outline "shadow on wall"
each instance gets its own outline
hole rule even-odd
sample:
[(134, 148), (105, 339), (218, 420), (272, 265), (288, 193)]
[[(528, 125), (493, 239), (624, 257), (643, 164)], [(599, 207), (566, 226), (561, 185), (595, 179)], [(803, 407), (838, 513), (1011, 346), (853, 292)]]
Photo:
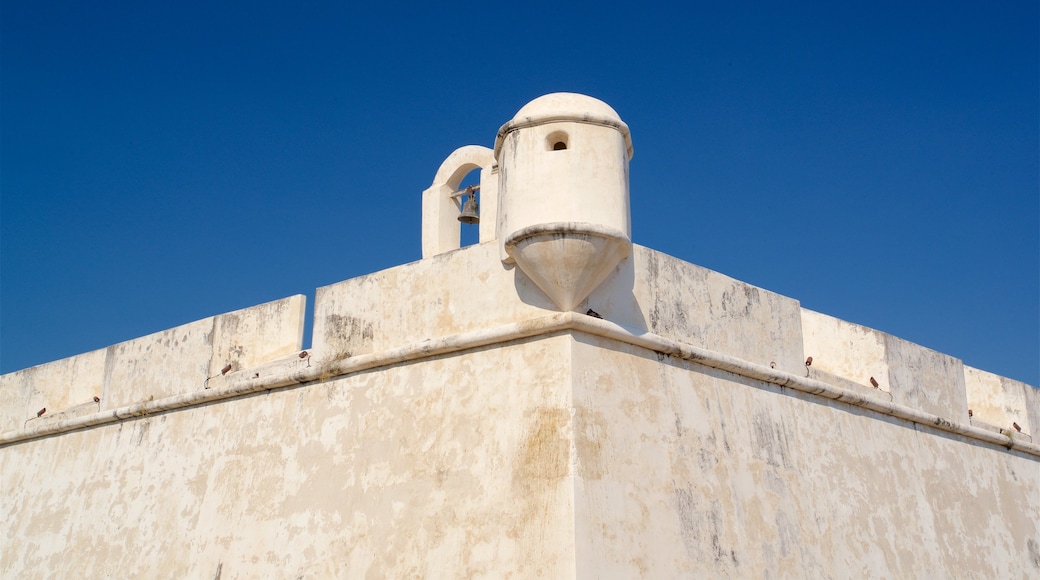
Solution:
[[(630, 253), (629, 256), (619, 262), (605, 280), (574, 308), (576, 312), (593, 315), (607, 319), (619, 325), (638, 330), (648, 330), (648, 324), (634, 294), (635, 276), (634, 253)], [(518, 267), (504, 264), (505, 269), (514, 269), (514, 285), (517, 295), (521, 301), (531, 306), (548, 310), (560, 310), (553, 301)]]

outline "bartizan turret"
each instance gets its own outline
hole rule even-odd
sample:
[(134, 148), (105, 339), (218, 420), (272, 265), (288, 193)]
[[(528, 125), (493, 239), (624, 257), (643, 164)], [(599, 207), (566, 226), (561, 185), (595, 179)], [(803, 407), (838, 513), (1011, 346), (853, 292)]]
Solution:
[(628, 167), (633, 151), (629, 129), (612, 107), (597, 99), (574, 93), (554, 93), (532, 100), (498, 131), (493, 154), (499, 169), (497, 230), (503, 262), (514, 263), (564, 311), (572, 310), (586, 298), (631, 251), (631, 236)]

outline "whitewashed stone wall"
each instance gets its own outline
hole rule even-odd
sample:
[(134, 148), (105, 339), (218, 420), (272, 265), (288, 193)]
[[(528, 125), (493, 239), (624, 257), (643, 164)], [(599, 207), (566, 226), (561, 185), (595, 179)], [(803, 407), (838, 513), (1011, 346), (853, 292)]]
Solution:
[[(302, 297), (225, 315), (2, 378), (8, 426), (1, 452), (2, 577), (478, 577), (495, 578), (884, 576), (1031, 575), (1039, 572), (1040, 452), (1030, 451), (1037, 389), (967, 368), (947, 356), (800, 308), (797, 302), (639, 246), (579, 308), (594, 308), (603, 322), (538, 327), (554, 306), (519, 270), (500, 264), (496, 243), (487, 243), (318, 289), (313, 350), (298, 358)], [(710, 366), (734, 360), (757, 372), (827, 382), (882, 402), (921, 409), (949, 421), (1000, 430), (1009, 418), (1024, 428), (1003, 446), (771, 382)], [(99, 389), (113, 405), (151, 399), (154, 410), (46, 436), (32, 436), (33, 422), (18, 424), (40, 395), (57, 409)], [(365, 356), (375, 361), (363, 371), (338, 374), (317, 370), (309, 382), (184, 405), (184, 392), (205, 392), (226, 364), (237, 365), (228, 377), (259, 377), (294, 364), (329, 369)], [(647, 338), (718, 354), (723, 362), (700, 363), (637, 344)], [(380, 365), (379, 356), (412, 343), (414, 354)], [(484, 346), (429, 347), (469, 336)], [(134, 360), (157, 371), (132, 382)], [(504, 324), (518, 337), (479, 338)], [(814, 353), (813, 376), (806, 378), (805, 353)], [(861, 377), (868, 373), (885, 384), (876, 389)], [(625, 340), (595, 335), (604, 327)], [(56, 395), (71, 384), (65, 404)]]
[(33, 578), (183, 578), (338, 577), (523, 577), (531, 575), (566, 578), (573, 568), (572, 492), (567, 484), (568, 337), (556, 337), (414, 364), (147, 417), (5, 447), (0, 455), (4, 477), (2, 577)]
[[(302, 346), (306, 297), (298, 295), (289, 298), (208, 318), (102, 349), (0, 376), (0, 432), (9, 432), (121, 407), (143, 401), (150, 401), (207, 388), (210, 378), (222, 376), (222, 371), (230, 365), (229, 371), (252, 367), (299, 351)], [(37, 413), (43, 409), (47, 411), (37, 419)]]

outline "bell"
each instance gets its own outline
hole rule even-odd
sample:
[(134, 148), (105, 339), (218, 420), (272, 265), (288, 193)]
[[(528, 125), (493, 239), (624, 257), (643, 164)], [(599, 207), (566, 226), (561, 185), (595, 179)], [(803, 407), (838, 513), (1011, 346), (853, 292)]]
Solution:
[(458, 221), (467, 224), (475, 224), (479, 223), (479, 208), (474, 195), (470, 195), (465, 203), (461, 213), (458, 217)]

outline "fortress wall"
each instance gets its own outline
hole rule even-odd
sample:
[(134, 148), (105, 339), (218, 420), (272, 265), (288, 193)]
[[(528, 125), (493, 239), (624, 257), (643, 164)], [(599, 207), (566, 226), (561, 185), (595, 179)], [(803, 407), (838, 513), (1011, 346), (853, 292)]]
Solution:
[[(641, 246), (634, 246), (632, 254), (576, 310), (592, 309), (607, 320), (793, 374), (798, 374), (966, 424), (969, 407), (976, 413), (972, 421), (1008, 430), (1017, 422), (1023, 433), (1032, 434), (1040, 423), (1037, 388), (964, 366), (959, 360), (869, 328), (801, 308), (798, 302)], [(295, 297), (213, 317), (96, 351), (0, 376), (3, 432), (222, 384), (221, 370), (230, 364), (230, 374), (253, 368), (260, 377), (287, 367), (255, 368), (301, 349), (305, 297)], [(554, 308), (550, 300), (519, 269), (501, 264), (492, 241), (317, 289), (312, 353), (320, 360), (333, 360), (539, 317)], [(34, 414), (45, 406), (48, 412), (38, 420)], [(804, 367), (805, 356), (813, 356), (813, 365)]]
[(1034, 442), (1038, 440), (1040, 425), (1040, 390), (1027, 384), (966, 366), (965, 371), (965, 381), (967, 392), (968, 405), (973, 411), (972, 422), (983, 421), (1003, 429), (1013, 429), (1013, 424), (1018, 424), (1024, 433), (1032, 434)]
[(967, 422), (967, 404), (963, 364), (959, 359), (886, 334), (885, 343), (889, 372), (888, 379), (892, 387), (893, 402), (960, 422)]
[[(318, 356), (330, 358), (376, 352), (405, 344), (537, 317), (557, 308), (521, 270), (499, 263), (494, 243), (485, 243), (442, 254), (420, 261), (320, 288), (316, 292), (313, 349)], [(583, 313), (590, 308), (607, 319), (630, 328), (642, 329), (767, 366), (773, 361), (781, 371), (803, 372), (800, 308), (798, 302), (636, 244), (632, 255), (618, 266), (612, 275), (575, 310)]]
[[(633, 246), (633, 252), (576, 310), (592, 309), (606, 319), (637, 331), (641, 329), (763, 366), (816, 379), (966, 424), (969, 407), (975, 414), (971, 421), (998, 429), (1011, 429), (1015, 423), (1029, 436), (1040, 426), (1040, 397), (1035, 387), (964, 366), (959, 360), (884, 333), (799, 307), (798, 302), (641, 246)], [(221, 384), (221, 371), (230, 364), (230, 373), (255, 368), (258, 377), (287, 367), (257, 368), (301, 349), (305, 296), (295, 297), (209, 318), (88, 353), (0, 376), (0, 430), (6, 432)], [(548, 298), (519, 269), (499, 263), (494, 242), (473, 246), (317, 289), (312, 353), (322, 360), (333, 360), (539, 317), (554, 308)], [(38, 420), (35, 413), (45, 407), (48, 412)], [(804, 365), (806, 355), (814, 358), (810, 368)]]
[(598, 337), (577, 334), (574, 349), (575, 446), (578, 458), (575, 486), (578, 577), (1029, 577), (1040, 574), (1040, 494), (1040, 462), (1038, 458), (855, 407), (738, 376)]
[[(2, 394), (23, 406), (30, 396), (75, 392), (64, 387), (75, 372), (77, 393), (100, 387), (109, 406), (190, 392), (240, 378), (269, 379), (307, 367), (311, 382), (140, 416), (62, 433), (6, 444), (0, 454), (1, 576), (154, 576), (159, 570), (181, 577), (297, 575), (496, 577), (694, 576), (710, 569), (720, 575), (905, 576), (1036, 573), (1040, 474), (1036, 456), (676, 358), (572, 329), (435, 357), (421, 352), (341, 376), (319, 374), (328, 362), (368, 352), (383, 353), (432, 339), (543, 319), (553, 306), (520, 271), (500, 265), (494, 244), (483, 244), (319, 289), (312, 360), (294, 356), (301, 344), (304, 298), (299, 296), (186, 325), (99, 351), (4, 376)], [(963, 426), (969, 401), (1000, 398), (1006, 417), (1035, 418), (1036, 389), (965, 370), (957, 360), (869, 329), (801, 309), (797, 302), (639, 246), (581, 306), (640, 335), (643, 329), (765, 368), (820, 379), (888, 401), (927, 407)]]
[[(234, 370), (256, 366), (265, 361), (291, 354), (301, 349), (306, 299), (304, 295), (292, 297), (204, 319), (98, 350), (0, 376), (0, 394), (3, 398), (0, 410), (0, 431), (7, 432), (62, 419), (120, 407), (137, 402), (157, 399), (205, 388), (210, 377), (220, 376), (223, 368), (228, 365)], [(48, 411), (37, 419), (36, 414), (43, 407)]]
[(31, 422), (37, 421), (36, 416), (41, 409), (46, 409), (52, 416), (63, 412), (95, 412), (101, 407), (93, 399), (102, 395), (104, 391), (105, 364), (107, 349), (100, 349), (0, 376), (0, 433), (21, 430)]
[(255, 367), (262, 363), (296, 353), (302, 348), (306, 308), (306, 295), (295, 295), (284, 299), (217, 316), (214, 320), (212, 357), (208, 369), (208, 376), (218, 376), (224, 366), (231, 365), (231, 371)]
[(805, 356), (812, 356), (813, 360), (809, 371), (815, 374), (814, 378), (834, 383), (834, 378), (841, 378), (865, 388), (873, 388), (870, 379), (874, 378), (879, 384), (878, 389), (891, 398), (891, 384), (887, 379), (889, 372), (885, 334), (877, 330), (802, 308), (801, 315)]
[(642, 329), (695, 346), (732, 356), (760, 365), (791, 373), (804, 372), (802, 349), (800, 305), (797, 301), (645, 247), (634, 245), (632, 255), (620, 264), (613, 275), (591, 294), (586, 303), (605, 318), (632, 329)]
[(146, 416), (4, 446), (0, 458), (0, 522), (0, 576), (7, 578), (228, 578), (297, 577), (571, 578), (574, 572), (569, 336), (555, 335), (385, 367), (335, 379)]
[[(969, 423), (968, 410), (973, 410), (972, 423), (985, 422), (996, 428), (1010, 430), (1016, 422), (1024, 433), (1032, 435), (1040, 425), (1040, 394), (1035, 387), (963, 365), (960, 360), (882, 332), (805, 309), (801, 313), (805, 355), (813, 357), (812, 365), (808, 370), (811, 377), (839, 386), (873, 394), (891, 401), (961, 423)], [(872, 377), (879, 383), (875, 389), (869, 381)]]
[(328, 576), (557, 577), (720, 575), (763, 577), (795, 575), (831, 576), (1028, 575), (1036, 573), (1040, 474), (1037, 457), (715, 369), (582, 332), (568, 332), (396, 364), (355, 374), (6, 445), (0, 455), (2, 539), (0, 575), (26, 577), (174, 575), (184, 577)]
[(499, 261), (497, 240), (436, 255), (430, 258), (355, 278), (316, 289), (313, 349), (316, 355), (328, 359), (382, 351), (403, 345), (542, 316), (549, 310), (556, 310), (550, 300), (522, 272)]
[(142, 400), (156, 399), (205, 388), (212, 364), (215, 316), (207, 318), (109, 347), (106, 356), (105, 391), (102, 398), (105, 408), (117, 408)]

